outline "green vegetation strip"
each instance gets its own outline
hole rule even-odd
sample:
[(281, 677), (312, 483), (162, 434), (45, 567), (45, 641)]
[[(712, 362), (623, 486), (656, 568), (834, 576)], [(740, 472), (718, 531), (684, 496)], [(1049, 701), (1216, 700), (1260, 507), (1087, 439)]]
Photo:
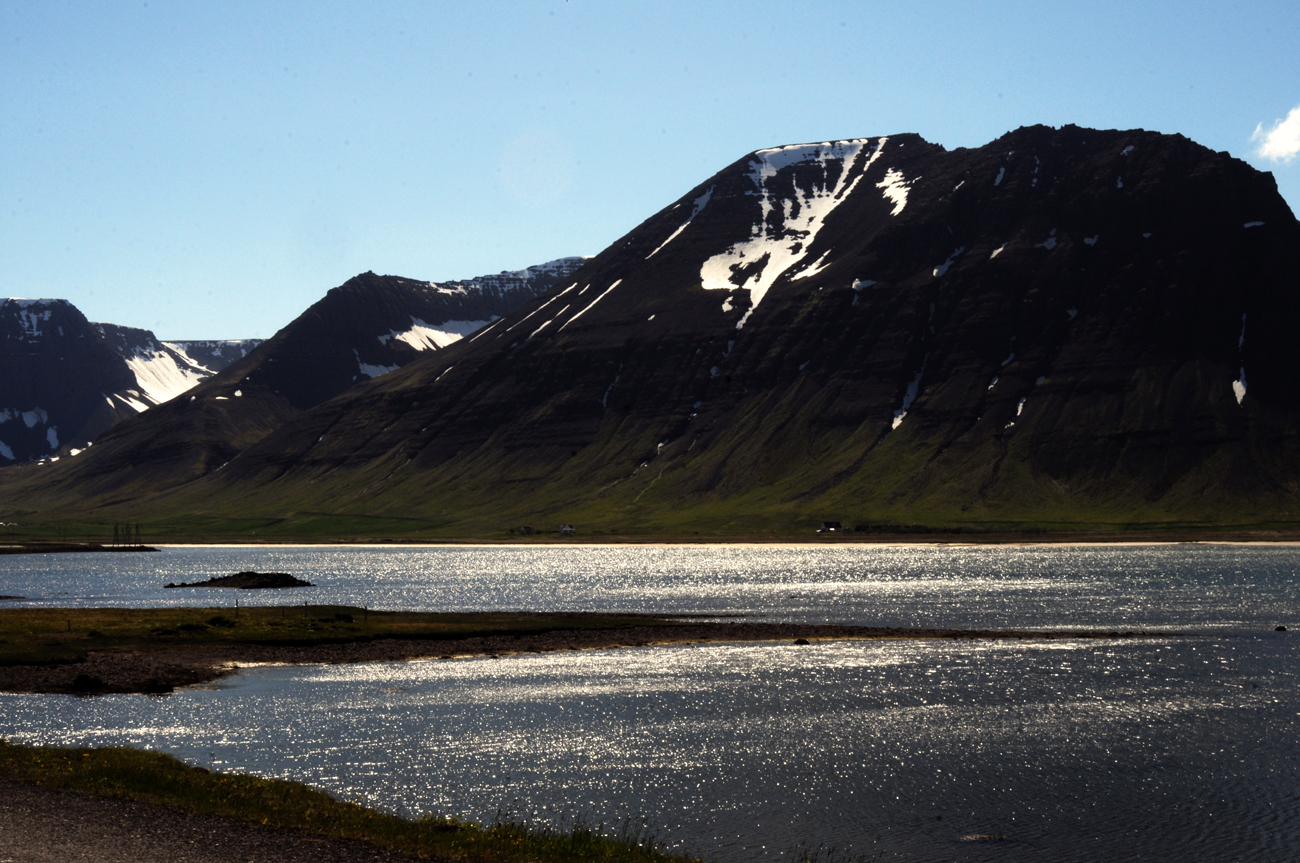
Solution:
[(648, 839), (625, 831), (623, 837), (611, 838), (583, 825), (564, 832), (505, 823), (486, 826), (429, 815), (414, 821), (344, 802), (300, 783), (246, 775), (215, 773), (189, 766), (168, 755), (124, 748), (68, 749), (22, 747), (0, 740), (0, 779), (172, 808), (190, 813), (227, 818), (333, 838), (361, 840), (379, 848), (419, 857), (437, 857), (468, 861), (609, 861), (615, 863), (669, 863), (688, 859), (667, 854)]
[(227, 607), (131, 609), (113, 608), (18, 608), (0, 609), (0, 666), (65, 664), (83, 661), (91, 651), (163, 652), (183, 648), (230, 647), (247, 645), (296, 647), (366, 642), (378, 639), (450, 639), (520, 635), (579, 630), (607, 630), (646, 625), (672, 625), (667, 620), (653, 616), (545, 613), (449, 613), (377, 612), (355, 607), (323, 605), (236, 607), (233, 595)]

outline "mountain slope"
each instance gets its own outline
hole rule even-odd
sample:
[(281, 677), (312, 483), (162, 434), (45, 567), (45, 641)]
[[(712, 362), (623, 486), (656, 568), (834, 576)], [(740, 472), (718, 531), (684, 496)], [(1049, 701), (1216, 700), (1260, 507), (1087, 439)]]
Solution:
[(745, 156), (621, 238), (554, 291), (442, 351), (305, 411), (201, 480), (155, 498), (170, 508), (218, 516), (240, 510), (279, 518), (306, 511), (428, 519), (448, 533), (495, 531), (526, 522), (575, 521), (585, 530), (728, 531), (804, 530), (818, 522), (1051, 525), (1105, 522), (1248, 522), (1297, 520), (1298, 467), (1300, 281), (1294, 265), (1300, 228), (1269, 176), (1179, 136), (1067, 128), (1023, 128), (981, 148), (947, 151), (912, 134), (777, 148)]
[[(217, 469), (247, 447), (306, 410), (358, 383), (394, 370), (426, 352), (437, 350), (544, 291), (581, 265), (583, 258), (568, 258), (516, 272), (439, 284), (365, 273), (336, 288), (268, 340), (175, 399), (113, 429), (73, 463), (61, 465), (37, 483), (84, 500), (128, 501), (149, 490), (182, 483)], [(161, 366), (175, 348), (155, 343), (134, 346), (136, 355)], [(122, 329), (108, 331), (121, 341)], [(173, 382), (158, 375), (160, 387)]]
[(135, 377), (135, 386), (117, 396), (124, 402), (140, 411), (174, 398), (221, 370), (259, 344), (262, 340), (235, 340), (187, 343), (198, 348), (199, 358), (190, 354), (185, 343), (159, 341), (149, 330), (97, 322), (93, 325), (105, 341), (126, 363)]

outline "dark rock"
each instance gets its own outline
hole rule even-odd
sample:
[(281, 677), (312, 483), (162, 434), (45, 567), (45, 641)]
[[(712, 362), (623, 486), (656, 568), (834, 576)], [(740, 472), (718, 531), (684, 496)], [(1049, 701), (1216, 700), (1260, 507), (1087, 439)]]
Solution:
[(1283, 625), (1279, 625), (1275, 627), (1275, 632), (1283, 632), (1287, 631), (1287, 627)]
[(311, 583), (286, 573), (262, 573), (247, 571), (228, 576), (216, 577), (202, 582), (188, 583), (168, 583), (165, 588), (222, 588), (245, 589), (277, 589), (315, 586)]
[(103, 691), (105, 687), (104, 681), (98, 677), (90, 674), (83, 673), (77, 675), (73, 680), (71, 684), (71, 692), (78, 694), (90, 694)]
[(796, 645), (808, 645), (811, 643), (807, 639), (799, 638), (792, 642)]

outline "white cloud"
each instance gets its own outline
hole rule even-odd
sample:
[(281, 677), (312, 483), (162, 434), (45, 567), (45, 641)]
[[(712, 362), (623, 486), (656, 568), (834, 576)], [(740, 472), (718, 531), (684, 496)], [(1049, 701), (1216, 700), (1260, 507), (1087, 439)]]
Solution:
[(1276, 121), (1266, 133), (1261, 122), (1252, 136), (1252, 140), (1261, 142), (1257, 150), (1258, 155), (1273, 161), (1290, 163), (1300, 152), (1300, 105), (1291, 110), (1284, 119)]

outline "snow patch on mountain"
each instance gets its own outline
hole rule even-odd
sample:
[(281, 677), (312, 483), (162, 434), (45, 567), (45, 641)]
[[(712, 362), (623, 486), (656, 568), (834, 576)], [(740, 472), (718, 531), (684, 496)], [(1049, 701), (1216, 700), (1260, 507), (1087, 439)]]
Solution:
[(646, 258), (647, 261), (651, 258), (685, 230), (708, 203), (711, 197), (714, 187), (711, 186), (706, 192), (695, 200), (691, 214), (683, 224), (679, 227), (653, 251)]
[(431, 325), (419, 318), (411, 316), (411, 327), (403, 331), (393, 331), (377, 337), (380, 344), (386, 344), (391, 340), (402, 342), (419, 351), (442, 349), (496, 320), (495, 316), (489, 319), (469, 321), (453, 320)]
[(922, 366), (908, 385), (899, 409), (894, 412), (891, 430), (895, 430), (901, 425), (917, 396), (919, 392), (919, 385), (928, 362), (928, 352), (923, 359)]
[(592, 308), (620, 284), (622, 283), (623, 279), (618, 279), (612, 284), (594, 300), (562, 325), (557, 332), (561, 331), (570, 324), (574, 322)]
[(141, 393), (153, 404), (161, 404), (190, 389), (213, 374), (210, 370), (192, 365), (181, 365), (174, 355), (164, 350), (137, 349), (134, 355), (124, 358), (127, 365), (135, 376)]
[(352, 350), (352, 356), (356, 356), (356, 370), (368, 378), (376, 378), (388, 373), (393, 372), (401, 368), (400, 365), (374, 365), (361, 361), (361, 355), (357, 353), (355, 346)]
[(820, 272), (828, 265), (827, 260), (830, 256), (833, 250), (827, 250), (818, 260), (796, 275), (792, 278), (798, 279), (802, 279), (810, 277)]
[(515, 323), (502, 332), (498, 336), (508, 333), (528, 320), (559, 299), (575, 289), (577, 286), (577, 282), (564, 289)]
[(503, 271), (497, 274), (480, 276), (469, 280), (451, 281), (439, 283), (427, 282), (429, 288), (440, 293), (465, 295), (485, 292), (503, 294), (527, 289), (532, 290), (540, 279), (549, 277), (564, 278), (576, 271), (589, 260), (591, 256), (573, 256), (558, 259), (516, 271)]
[[(803, 262), (830, 214), (846, 199), (882, 152), (888, 139), (882, 137), (874, 145), (867, 139), (789, 146), (758, 151), (752, 159), (750, 177), (759, 194), (760, 215), (748, 238), (705, 261), (699, 272), (703, 289), (731, 291), (742, 289), (750, 291), (750, 306), (735, 327), (742, 328), (776, 280)], [(780, 197), (774, 181), (783, 169), (793, 166), (813, 164), (821, 167), (821, 182), (813, 181), (808, 189), (794, 183), (794, 198)], [(753, 268), (738, 282), (738, 270)], [(863, 156), (861, 168), (853, 168)]]
[(960, 246), (944, 262), (933, 269), (933, 277), (938, 278), (944, 276), (949, 270), (955, 261), (965, 250), (965, 246)]
[(162, 342), (162, 346), (183, 355), (192, 365), (207, 369), (214, 373), (218, 372), (242, 358), (264, 341), (261, 339), (233, 339), (229, 340), (175, 340)]
[(904, 176), (901, 171), (891, 167), (883, 180), (875, 185), (882, 190), (884, 196), (893, 202), (894, 206), (890, 216), (896, 216), (901, 213), (906, 206), (910, 189), (910, 182)]
[(141, 400), (142, 394), (135, 390), (129, 389), (125, 391), (113, 394), (112, 398), (116, 398), (124, 405), (139, 413), (146, 411), (153, 404)]
[(51, 319), (53, 306), (70, 305), (66, 300), (49, 298), (5, 298), (0, 303), (0, 309), (4, 306), (12, 306), (17, 308), (17, 319), (24, 340), (39, 339), (45, 335), (43, 325)]

